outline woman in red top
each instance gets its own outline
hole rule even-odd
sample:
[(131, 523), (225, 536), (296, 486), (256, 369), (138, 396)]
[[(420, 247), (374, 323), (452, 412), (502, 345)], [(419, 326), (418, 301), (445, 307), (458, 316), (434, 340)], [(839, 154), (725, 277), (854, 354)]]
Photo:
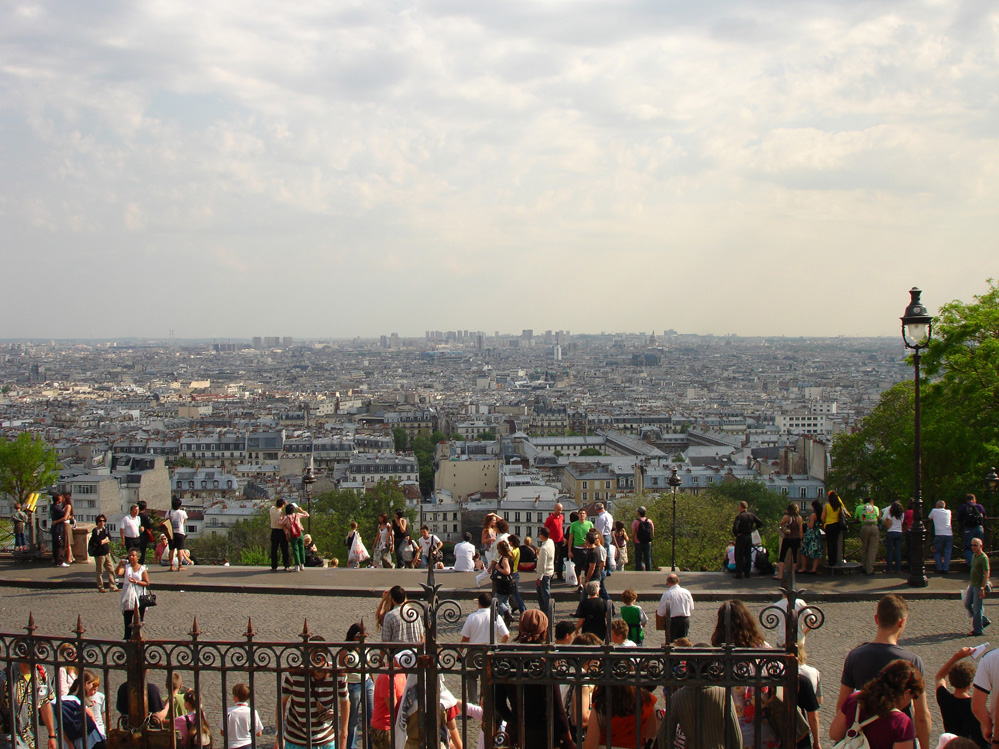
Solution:
[[(605, 724), (609, 708), (610, 718), (610, 746), (628, 748), (645, 745), (648, 740), (654, 739), (658, 730), (658, 721), (655, 711), (656, 697), (646, 689), (629, 685), (614, 685), (610, 686), (597, 686), (592, 693), (591, 707), (583, 749), (598, 749), (607, 745), (607, 734)], [(636, 722), (640, 723), (641, 735), (641, 742), (635, 740)], [(640, 701), (640, 721), (636, 721), (636, 710)]]
[(865, 684), (863, 688), (846, 699), (838, 712), (830, 728), (830, 737), (834, 742), (843, 739), (855, 722), (860, 723), (871, 749), (912, 749), (914, 745), (915, 731), (912, 721), (902, 710), (924, 692), (924, 682), (922, 676), (912, 663), (902, 660), (895, 660), (886, 665), (876, 677)]

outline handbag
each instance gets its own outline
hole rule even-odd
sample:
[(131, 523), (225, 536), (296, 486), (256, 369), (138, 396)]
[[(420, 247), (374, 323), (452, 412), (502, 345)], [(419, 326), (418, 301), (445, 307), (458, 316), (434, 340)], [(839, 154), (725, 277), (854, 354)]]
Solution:
[[(783, 740), (785, 733), (786, 709), (783, 698), (783, 687), (778, 687), (771, 698), (766, 702), (767, 714), (767, 719), (771, 727), (778, 737)], [(800, 710), (795, 707), (795, 745), (808, 736), (810, 730), (807, 720)]]
[(513, 585), (513, 579), (512, 575), (503, 574), (497, 570), (494, 570), (491, 575), (491, 579), (494, 581), (496, 593), (500, 595), (508, 595), (512, 593)]
[(156, 607), (157, 603), (156, 595), (146, 590), (138, 595), (138, 603), (140, 608)]
[(173, 530), (172, 523), (170, 520), (170, 515), (171, 511), (167, 511), (166, 519), (160, 522), (160, 527), (162, 532), (169, 540), (173, 540)]

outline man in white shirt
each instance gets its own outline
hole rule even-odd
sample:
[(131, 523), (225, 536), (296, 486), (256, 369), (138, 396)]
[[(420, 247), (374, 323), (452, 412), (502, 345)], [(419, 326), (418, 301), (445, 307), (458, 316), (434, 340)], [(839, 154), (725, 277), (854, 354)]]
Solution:
[[(249, 705), (250, 693), (249, 687), (243, 683), (237, 683), (232, 690), (234, 705), (228, 709), (226, 720), (228, 731), (227, 749), (239, 749), (249, 746), (252, 741), (251, 733), (262, 737), (263, 725), (257, 711), (253, 710), (251, 727), (251, 713)], [(221, 721), (219, 725), (220, 732), (224, 731)]]
[[(490, 628), (492, 595), (488, 591), (478, 595), (478, 609), (467, 617), (461, 632), (461, 643), (480, 644), (506, 643), (509, 639), (509, 630), (502, 618), (497, 612), (494, 627)], [(478, 703), (479, 693), (478, 673), (473, 673), (465, 675), (465, 680), (468, 697), (467, 701), (474, 704)]]
[(540, 544), (538, 550), (536, 566), (536, 584), (540, 610), (550, 617), (551, 582), (555, 572), (555, 563), (556, 551), (555, 544), (550, 538), (550, 530), (546, 527), (542, 527), (539, 532)]
[(455, 545), (454, 550), (455, 558), (454, 571), (465, 572), (469, 572), (474, 571), (474, 563), (475, 547), (471, 542), (472, 538), (471, 533), (465, 532), (462, 541)]
[[(783, 649), (786, 641), (786, 613), (788, 609), (787, 593), (782, 589), (782, 598), (772, 605), (781, 611), (778, 615), (779, 620), (775, 632), (775, 637), (776, 647)], [(807, 634), (809, 630), (802, 621), (802, 612), (808, 608), (806, 603), (800, 599), (796, 599), (795, 604), (795, 609), (798, 615), (798, 642), (803, 645)]]
[[(611, 535), (613, 530), (614, 520), (612, 514), (606, 510), (603, 503), (598, 502), (595, 505), (596, 514), (592, 520), (594, 529), (603, 536), (605, 549), (609, 554), (612, 547), (612, 542)], [(614, 565), (608, 565), (606, 566), (605, 576), (610, 576)]]
[(141, 521), (139, 517), (139, 508), (137, 504), (132, 504), (129, 510), (129, 514), (123, 517), (121, 523), (119, 531), (123, 543), (125, 547), (126, 557), (128, 551), (134, 548), (138, 550), (140, 546), (141, 525)]
[(277, 571), (278, 564), (277, 557), (278, 548), (281, 549), (284, 570), (289, 572), (290, 564), (289, 543), (284, 528), (280, 522), (285, 515), (284, 506), (287, 502), (282, 498), (278, 498), (275, 503), (269, 510), (269, 521), (271, 537), (271, 548), (270, 552), (271, 566), (271, 571)]
[(431, 560), (434, 555), (442, 549), (443, 543), (436, 535), (432, 535), (428, 526), (424, 525), (421, 529), (418, 543), (420, 547), (422, 563), (425, 569), (432, 563)]
[(951, 520), (952, 516), (951, 511), (947, 509), (944, 500), (939, 500), (929, 514), (929, 520), (933, 523), (934, 531), (933, 547), (936, 571), (941, 574), (948, 574), (953, 545), (953, 536)]
[(682, 637), (688, 637), (690, 618), (694, 609), (694, 604), (691, 593), (679, 585), (679, 578), (675, 573), (671, 573), (666, 577), (667, 589), (662, 596), (656, 611), (656, 629), (667, 631), (667, 617), (669, 618), (668, 625), (669, 638), (670, 642)]

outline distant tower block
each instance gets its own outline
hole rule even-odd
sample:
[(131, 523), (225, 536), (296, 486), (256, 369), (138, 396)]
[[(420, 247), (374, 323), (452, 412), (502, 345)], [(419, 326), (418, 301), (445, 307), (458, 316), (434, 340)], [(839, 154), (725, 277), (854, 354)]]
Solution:
[(553, 350), (553, 357), (555, 362), (558, 362), (562, 360), (562, 349), (560, 345), (556, 344)]

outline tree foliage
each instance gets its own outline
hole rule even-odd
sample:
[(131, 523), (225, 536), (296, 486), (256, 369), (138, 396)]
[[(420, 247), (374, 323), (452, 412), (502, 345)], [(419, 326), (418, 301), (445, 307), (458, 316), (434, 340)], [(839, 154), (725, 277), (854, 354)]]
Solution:
[(44, 491), (58, 480), (60, 466), (56, 452), (39, 436), (23, 432), (13, 439), (0, 438), (0, 491), (16, 498), (23, 505), (31, 493)]
[[(954, 505), (966, 491), (980, 492), (987, 469), (999, 462), (999, 287), (990, 279), (988, 293), (975, 297), (972, 303), (955, 301), (943, 306), (934, 324), (934, 335), (922, 359), (921, 404), (922, 487), (924, 503), (932, 504), (941, 499)], [(914, 484), (914, 384), (910, 380), (887, 390), (874, 410), (862, 422), (857, 432), (838, 436), (831, 447), (832, 467), (828, 480), (830, 487), (857, 497), (869, 496), (881, 507), (897, 499), (904, 501), (912, 495)]]
[(594, 457), (601, 456), (604, 454), (597, 448), (592, 447), (582, 448), (578, 454), (579, 457)]
[[(726, 545), (733, 539), (731, 531), (732, 523), (738, 511), (738, 501), (745, 500), (765, 524), (762, 533), (765, 545), (776, 556), (776, 526), (788, 503), (787, 497), (769, 490), (765, 485), (755, 481), (741, 480), (714, 485), (698, 494), (678, 492), (676, 496), (676, 561), (679, 569), (720, 569)], [(626, 501), (619, 501), (614, 504), (615, 519), (623, 520), (630, 533), (630, 526), (638, 506), (644, 504), (656, 530), (652, 545), (653, 567), (669, 567), (671, 556), (673, 494), (668, 492), (660, 495), (639, 495)]]
[(401, 427), (396, 427), (392, 429), (392, 433), (394, 442), (394, 449), (398, 452), (405, 451), (409, 445), (409, 436), (405, 429)]
[[(321, 556), (325, 558), (339, 558), (345, 564), (348, 549), (344, 543), (351, 521), (357, 522), (362, 537), (370, 553), (373, 546), (379, 513), (385, 512), (391, 516), (395, 509), (402, 508), (411, 523), (415, 520), (416, 511), (406, 506), (404, 496), (396, 481), (382, 481), (365, 493), (352, 490), (333, 490), (319, 494), (312, 499), (311, 534)], [(267, 507), (263, 507), (255, 516), (232, 525), (227, 535), (203, 536), (191, 541), (192, 554), (206, 560), (219, 560), (226, 557), (234, 564), (269, 564), (270, 532)]]

